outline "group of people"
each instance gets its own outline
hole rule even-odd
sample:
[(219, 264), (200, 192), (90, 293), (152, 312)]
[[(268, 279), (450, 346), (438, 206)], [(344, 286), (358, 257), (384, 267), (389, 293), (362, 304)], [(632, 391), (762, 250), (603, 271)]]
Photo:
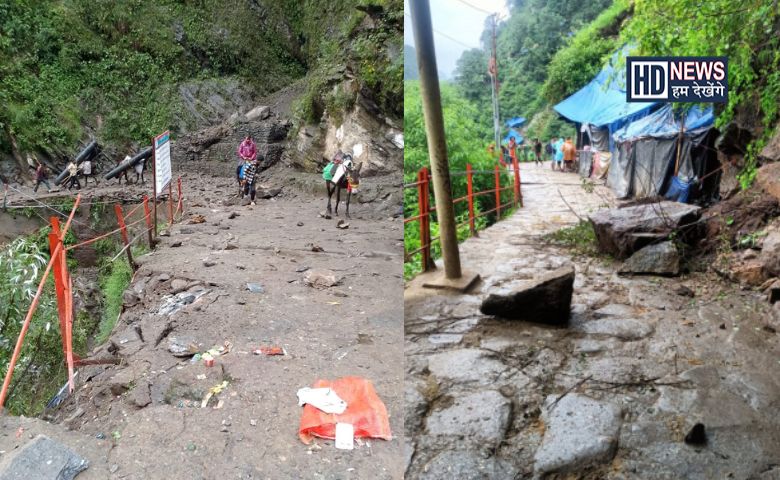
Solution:
[[(95, 185), (99, 184), (96, 172), (90, 159), (87, 159), (78, 164), (74, 161), (69, 162), (66, 168), (67, 176), (62, 183), (70, 192), (74, 187), (78, 190), (82, 189), (81, 179), (83, 178), (85, 188), (91, 178)], [(27, 160), (30, 167), (34, 172), (33, 176), (35, 182), (33, 191), (37, 193), (38, 189), (42, 184), (46, 186), (48, 193), (52, 192), (52, 188), (49, 180), (49, 170), (43, 163), (38, 160), (28, 156)], [(140, 161), (133, 167), (136, 175), (135, 183), (146, 183), (143, 175), (145, 168), (145, 161)], [(126, 184), (130, 184), (127, 171), (125, 170), (117, 176), (120, 186), (124, 176)], [(128, 154), (123, 160), (117, 162), (118, 165), (131, 158)]]
[(574, 163), (576, 159), (576, 147), (573, 142), (571, 137), (567, 137), (565, 140), (561, 137), (553, 137), (546, 146), (545, 150), (551, 162), (551, 166), (553, 170), (566, 171), (574, 171)]
[(236, 171), (236, 177), (239, 188), (239, 198), (244, 199), (249, 198), (251, 205), (256, 205), (255, 201), (256, 193), (256, 179), (262, 157), (257, 155), (257, 147), (251, 136), (246, 136), (239, 146), (237, 152), (239, 158), (239, 162)]

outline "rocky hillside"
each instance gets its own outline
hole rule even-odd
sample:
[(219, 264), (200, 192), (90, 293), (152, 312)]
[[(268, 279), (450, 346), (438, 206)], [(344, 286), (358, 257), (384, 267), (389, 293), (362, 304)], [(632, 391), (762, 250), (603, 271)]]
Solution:
[[(403, 9), (400, 0), (341, 0), (333, 2), (249, 0), (183, 2), (94, 2), (71, 0), (67, 1), (17, 2), (0, 4), (0, 103), (0, 172), (7, 180), (25, 182), (24, 156), (33, 152), (53, 166), (60, 165), (91, 137), (95, 137), (110, 157), (147, 143), (154, 134), (170, 128), (176, 136), (221, 124), (232, 116), (234, 120), (254, 108), (269, 95), (292, 84), (301, 85), (288, 109), (292, 121), (287, 130), (320, 135), (331, 125), (338, 125), (362, 110), (385, 126), (401, 116), (402, 90), (401, 20)], [(292, 163), (313, 168), (316, 164), (301, 157)], [(317, 139), (317, 145), (324, 146), (327, 142)]]

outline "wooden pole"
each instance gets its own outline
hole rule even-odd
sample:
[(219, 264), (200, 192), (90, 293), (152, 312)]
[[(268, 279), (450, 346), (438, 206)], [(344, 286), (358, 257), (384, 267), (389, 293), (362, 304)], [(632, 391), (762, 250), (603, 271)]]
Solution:
[(430, 8), (428, 0), (415, 0), (410, 3), (419, 72), (421, 93), (434, 190), (437, 220), (439, 225), (440, 241), (445, 270), (445, 278), (450, 279), (457, 279), (462, 276), (450, 177), (440, 91), (432, 29)]
[(674, 174), (675, 178), (677, 176), (679, 169), (679, 165), (681, 150), (681, 146), (683, 138), (684, 122), (684, 118), (680, 123), (680, 129), (678, 137), (677, 148), (676, 160)]
[(148, 241), (150, 249), (154, 249), (154, 243), (152, 229), (152, 222), (151, 213), (148, 200), (149, 200), (148, 196), (144, 194), (143, 200), (145, 217), (148, 237)]
[(501, 213), (500, 180), (500, 173), (499, 166), (495, 165), (494, 169), (495, 185), (495, 191), (496, 213), (496, 221), (500, 220)]
[(173, 196), (172, 180), (168, 185), (169, 194), (168, 197), (168, 202), (169, 222), (169, 226), (172, 226), (174, 222)]
[(133, 259), (128, 237), (127, 230), (124, 219), (121, 206), (116, 204), (114, 208), (121, 234), (121, 235), (130, 266), (134, 270), (136, 270), (136, 266)]

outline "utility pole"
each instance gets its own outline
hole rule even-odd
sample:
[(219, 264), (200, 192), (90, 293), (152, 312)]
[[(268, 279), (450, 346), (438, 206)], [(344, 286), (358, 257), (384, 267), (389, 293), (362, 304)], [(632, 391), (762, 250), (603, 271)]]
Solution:
[(492, 50), (489, 71), (491, 78), (491, 87), (493, 107), (494, 140), (495, 144), (495, 151), (501, 156), (500, 141), (500, 128), (499, 105), (498, 63), (497, 62), (496, 31), (496, 14), (491, 15), (492, 33)]
[(437, 219), (439, 224), (440, 240), (445, 272), (445, 283), (457, 282), (462, 276), (452, 198), (451, 187), (442, 109), (429, 1), (425, 0), (410, 0), (411, 12), (420, 82), (421, 93), (433, 182)]

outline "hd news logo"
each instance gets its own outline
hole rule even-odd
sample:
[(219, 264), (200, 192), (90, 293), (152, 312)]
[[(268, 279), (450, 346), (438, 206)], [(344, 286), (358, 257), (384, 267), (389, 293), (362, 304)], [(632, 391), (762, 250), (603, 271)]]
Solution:
[(727, 69), (728, 65), (727, 57), (636, 57), (628, 56), (627, 60), (626, 85), (627, 102), (645, 102), (652, 101), (675, 102), (709, 102), (716, 103), (727, 102), (728, 98)]

